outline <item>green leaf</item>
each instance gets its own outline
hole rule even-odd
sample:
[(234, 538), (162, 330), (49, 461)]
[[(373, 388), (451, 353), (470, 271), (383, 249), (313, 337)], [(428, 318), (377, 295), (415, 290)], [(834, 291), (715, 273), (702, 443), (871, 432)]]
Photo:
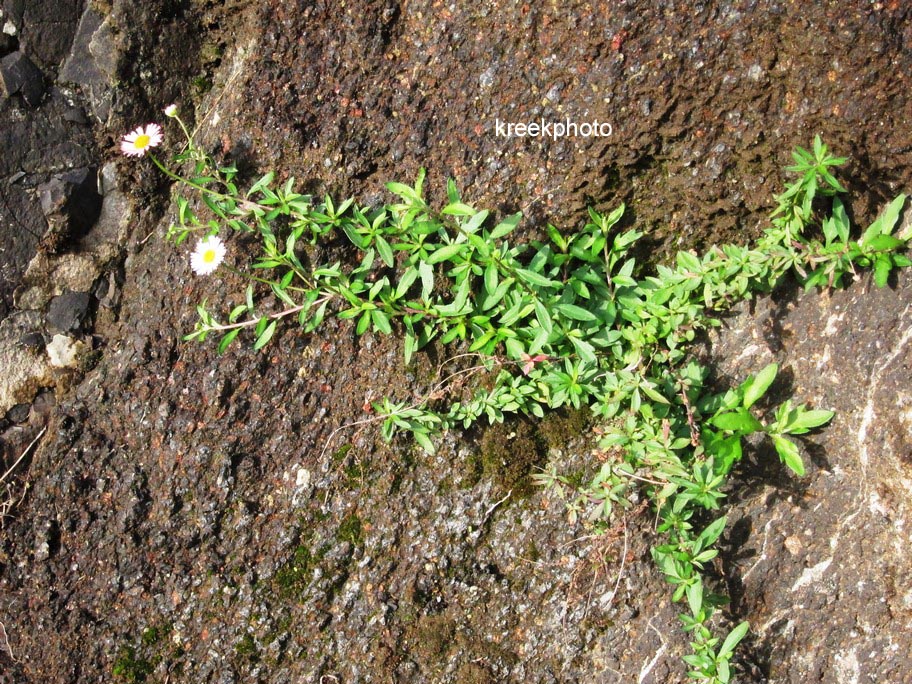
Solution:
[(843, 242), (847, 242), (850, 231), (850, 223), (843, 204), (837, 196), (833, 201), (833, 209), (831, 219), (836, 230), (838, 238)]
[(411, 333), (406, 332), (404, 340), (404, 361), (406, 365), (408, 365), (414, 353), (417, 349), (417, 338)]
[(390, 335), (392, 331), (389, 318), (386, 313), (380, 310), (373, 310), (371, 313), (371, 319), (375, 328), (384, 334)]
[(395, 262), (394, 256), (391, 248), (388, 242), (381, 236), (377, 235), (375, 238), (375, 244), (382, 260), (386, 265), (386, 266), (391, 268), (394, 266)]
[(744, 408), (749, 408), (764, 395), (776, 377), (778, 372), (778, 365), (774, 363), (769, 365), (759, 372), (747, 385), (744, 391), (744, 395), (743, 404)]
[(643, 381), (639, 386), (640, 390), (656, 403), (668, 405), (670, 404), (669, 400), (656, 389), (647, 381)]
[(418, 269), (422, 282), (422, 292), (421, 299), (428, 300), (433, 289), (433, 284), (434, 278), (432, 266), (426, 261), (420, 261), (418, 265)]
[(878, 288), (882, 288), (887, 284), (893, 264), (892, 259), (886, 255), (879, 255), (875, 262), (874, 275), (875, 283)]
[(825, 410), (799, 410), (795, 419), (788, 427), (788, 432), (794, 434), (801, 434), (810, 430), (828, 423), (835, 415), (835, 411)]
[(464, 216), (470, 216), (475, 214), (475, 209), (468, 205), (458, 201), (456, 201), (449, 204), (441, 210), (441, 213), (445, 215)]
[(569, 337), (571, 342), (582, 360), (592, 364), (596, 364), (597, 360), (594, 347), (589, 343), (575, 337)]
[(472, 218), (461, 227), (462, 231), (469, 234), (475, 233), (481, 226), (487, 218), (489, 213), (486, 209), (473, 215)]
[(730, 658), (738, 644), (742, 641), (749, 631), (749, 623), (745, 621), (741, 623), (730, 632), (724, 641), (717, 654), (717, 658), (726, 660)]
[(864, 245), (868, 246), (871, 240), (879, 236), (890, 236), (894, 228), (902, 209), (906, 199), (906, 195), (900, 194), (888, 205), (884, 211), (869, 227), (865, 232), (861, 242)]
[(278, 320), (272, 320), (259, 335), (253, 347), (254, 351), (257, 351), (263, 348), (270, 340), (275, 332)]
[(727, 522), (727, 518), (723, 516), (714, 521), (703, 530), (697, 540), (700, 550), (705, 549), (715, 543), (721, 535)]
[(403, 273), (397, 285), (395, 295), (397, 299), (404, 297), (418, 276), (418, 270), (414, 268), (407, 268)]
[(548, 224), (547, 227), (547, 231), (551, 240), (558, 248), (562, 252), (566, 252), (568, 247), (566, 239), (563, 237), (555, 226)]
[(268, 187), (272, 182), (274, 178), (274, 172), (269, 172), (263, 176), (251, 186), (246, 195), (248, 198), (256, 192)]
[(574, 320), (588, 322), (594, 322), (599, 320), (597, 316), (588, 310), (576, 305), (565, 303), (555, 305), (554, 309), (565, 316)]
[(458, 254), (465, 249), (465, 243), (452, 243), (454, 244), (445, 245), (437, 249), (428, 256), (427, 263), (432, 264), (436, 264), (449, 259)]
[(548, 287), (558, 285), (556, 282), (538, 273), (522, 268), (517, 268), (516, 271), (520, 278), (530, 284), (542, 287)]
[(460, 200), (460, 194), (453, 178), (448, 178), (447, 183), (447, 195), (449, 203), (458, 203)]
[[(296, 302), (284, 290), (280, 285), (274, 283), (270, 285), (274, 294), (281, 300), (285, 303), (292, 307), (296, 306)], [(293, 272), (289, 272), (293, 275)]]
[(389, 191), (399, 196), (408, 201), (413, 201), (420, 200), (419, 197), (411, 187), (397, 182), (389, 182), (385, 184)]
[(677, 257), (677, 261), (680, 269), (695, 273), (699, 273), (702, 269), (702, 265), (699, 259), (693, 254), (689, 252), (678, 252)]
[(370, 324), (371, 320), (371, 312), (366, 310), (361, 314), (361, 315), (356, 326), (356, 334), (361, 335), (365, 333)]
[(720, 429), (747, 434), (759, 431), (763, 429), (763, 425), (745, 409), (741, 409), (731, 412), (719, 414), (712, 417), (709, 422), (714, 426)]
[(487, 265), (484, 272), (484, 281), (485, 291), (489, 294), (495, 292), (498, 284), (499, 274), (496, 265), (492, 262)]
[(467, 237), (468, 242), (473, 246), (482, 259), (489, 259), (491, 250), (490, 245), (483, 237), (477, 234), (469, 234)]
[(896, 250), (906, 245), (904, 241), (889, 235), (877, 235), (869, 240), (863, 240), (862, 244), (866, 252), (884, 252)]
[(235, 328), (227, 333), (220, 342), (218, 346), (218, 353), (220, 354), (224, 353), (233, 340), (237, 337), (241, 330), (241, 328)]
[(491, 240), (495, 240), (504, 237), (514, 230), (522, 218), (522, 213), (516, 213), (506, 218), (494, 228), (490, 235)]
[(771, 435), (776, 449), (782, 461), (798, 476), (803, 476), (805, 473), (804, 465), (796, 445), (790, 440), (784, 437), (777, 435)]
[(624, 213), (626, 208), (625, 203), (621, 203), (618, 207), (613, 210), (604, 221), (604, 227), (606, 231), (615, 225), (620, 220)]
[(690, 608), (692, 615), (697, 616), (700, 614), (703, 606), (703, 585), (699, 578), (696, 579), (698, 580), (687, 586), (686, 593), (689, 608)]
[(426, 433), (416, 431), (413, 433), (415, 439), (425, 452), (432, 455), (435, 454), (435, 447)]
[(519, 359), (524, 352), (525, 351), (523, 345), (515, 338), (506, 338), (504, 342), (507, 352), (508, 357), (512, 359)]
[(553, 324), (552, 319), (545, 305), (540, 300), (536, 299), (534, 303), (536, 317), (542, 329), (550, 336), (553, 331)]

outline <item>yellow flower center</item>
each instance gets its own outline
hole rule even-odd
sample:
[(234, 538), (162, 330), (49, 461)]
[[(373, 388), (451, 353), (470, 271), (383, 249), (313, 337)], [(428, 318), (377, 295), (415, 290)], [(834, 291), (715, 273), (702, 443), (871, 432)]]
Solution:
[(135, 139), (134, 145), (136, 149), (144, 149), (149, 145), (150, 141), (150, 136), (145, 134), (141, 134)]
[(202, 260), (206, 263), (211, 263), (215, 261), (217, 256), (215, 250), (211, 248), (204, 250), (202, 256)]

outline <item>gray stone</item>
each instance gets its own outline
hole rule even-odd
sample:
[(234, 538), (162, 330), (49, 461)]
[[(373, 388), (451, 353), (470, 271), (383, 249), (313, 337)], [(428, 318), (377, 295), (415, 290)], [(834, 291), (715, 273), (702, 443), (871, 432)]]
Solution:
[(49, 70), (56, 70), (60, 63), (67, 54), (73, 41), (79, 19), (79, 7), (81, 3), (71, 0), (27, 0), (19, 27), (21, 48), (42, 67)]
[(0, 247), (0, 301), (5, 305), (12, 304), (12, 293), (20, 282), (34, 256), (41, 236), (47, 230), (47, 225), (37, 204), (26, 189), (18, 185), (0, 187)]
[(88, 316), (92, 296), (86, 292), (67, 292), (52, 299), (47, 314), (47, 327), (49, 331), (54, 333), (77, 332), (81, 331)]
[(53, 241), (54, 245), (45, 246), (59, 247), (66, 239), (79, 238), (94, 225), (100, 214), (102, 201), (97, 189), (97, 169), (81, 168), (56, 176), (38, 187), (38, 192), (41, 206), (52, 232), (60, 234)]
[(94, 115), (102, 122), (107, 120), (110, 110), (112, 98), (112, 86), (116, 72), (116, 59), (117, 53), (114, 46), (114, 36), (109, 23), (102, 14), (89, 6), (82, 16), (69, 54), (60, 72), (60, 80), (70, 82), (79, 86), (89, 101)]
[(46, 343), (42, 334), (38, 331), (32, 331), (25, 333), (20, 337), (19, 342), (23, 347), (36, 351), (44, 347)]
[(27, 421), (29, 416), (31, 405), (30, 403), (21, 403), (10, 408), (6, 415), (7, 420), (14, 424), (19, 424)]
[(0, 92), (7, 98), (19, 94), (29, 106), (36, 107), (40, 102), (45, 91), (44, 78), (41, 72), (34, 64), (27, 55), (20, 51), (16, 51), (0, 59)]

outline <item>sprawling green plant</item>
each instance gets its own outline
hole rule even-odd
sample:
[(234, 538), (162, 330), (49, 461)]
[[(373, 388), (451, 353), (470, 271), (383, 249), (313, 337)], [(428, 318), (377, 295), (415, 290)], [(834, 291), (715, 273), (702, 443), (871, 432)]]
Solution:
[[(715, 556), (727, 518), (717, 517), (729, 473), (742, 456), (743, 438), (759, 432), (768, 436), (784, 464), (798, 475), (805, 473), (798, 446), (789, 438), (826, 424), (834, 414), (785, 401), (767, 418), (755, 408), (775, 379), (778, 368), (772, 364), (734, 388), (717, 394), (703, 386), (708, 372), (686, 354), (698, 330), (718, 323), (718, 314), (740, 300), (771, 290), (791, 271), (808, 286), (841, 286), (856, 267), (874, 267), (876, 284), (885, 285), (892, 269), (912, 264), (903, 253), (910, 236), (893, 234), (906, 197), (901, 196), (856, 240), (837, 193), (844, 191), (830, 170), (840, 163), (816, 137), (812, 150), (796, 149), (792, 168), (800, 177), (781, 194), (769, 228), (755, 246), (716, 245), (702, 255), (682, 250), (671, 264), (640, 266), (630, 252), (642, 232), (618, 229), (624, 205), (606, 214), (592, 209), (582, 230), (568, 236), (549, 224), (547, 241), (513, 244), (508, 240), (522, 218), (518, 213), (493, 223), (488, 214), (465, 203), (451, 180), (446, 205), (435, 211), (423, 198), (423, 171), (414, 186), (388, 183), (398, 202), (372, 209), (296, 193), (294, 178), (277, 187), (271, 172), (241, 191), (235, 167), (219, 167), (189, 136), (175, 162), (191, 169), (186, 178), (152, 157), (166, 174), (197, 192), (211, 217), (204, 221), (188, 199), (177, 196), (177, 220), (168, 233), (177, 245), (193, 233), (201, 236), (193, 262), (198, 273), (214, 272), (225, 253), (217, 233), (226, 229), (258, 236), (262, 250), (248, 268), (231, 269), (250, 280), (243, 301), (221, 317), (200, 304), (198, 324), (186, 339), (199, 340), (218, 334), (220, 353), (245, 330), (251, 330), (255, 350), (268, 344), (282, 319), (292, 320), (311, 333), (329, 316), (353, 320), (356, 333), (402, 334), (405, 363), (433, 340), (478, 358), (490, 381), (468, 396), (449, 396), (446, 379), (418, 402), (385, 398), (374, 405), (386, 439), (406, 430), (429, 452), (437, 432), (480, 420), (501, 421), (508, 412), (538, 416), (563, 406), (589, 407), (604, 425), (600, 444), (604, 457), (590, 481), (580, 487), (553, 468), (537, 477), (549, 492), (565, 500), (570, 516), (605, 531), (639, 491), (646, 494), (657, 510), (662, 541), (653, 548), (654, 560), (674, 588), (673, 601), (687, 600), (682, 626), (691, 636), (690, 677), (706, 684), (731, 682), (730, 658), (749, 628), (743, 621), (722, 638), (714, 636), (709, 622), (725, 598), (704, 590), (705, 567)], [(341, 238), (351, 243), (355, 257), (310, 266), (315, 244)], [(131, 154), (146, 153), (150, 138), (129, 141)], [(476, 369), (462, 369), (447, 376), (453, 381)]]

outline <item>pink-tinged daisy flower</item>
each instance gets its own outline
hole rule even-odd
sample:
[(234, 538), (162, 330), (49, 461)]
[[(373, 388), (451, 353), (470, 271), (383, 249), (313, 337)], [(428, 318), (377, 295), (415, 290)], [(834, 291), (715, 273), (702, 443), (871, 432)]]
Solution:
[(160, 126), (152, 122), (145, 127), (141, 126), (123, 137), (121, 143), (121, 150), (125, 155), (138, 157), (144, 155), (148, 149), (158, 146), (163, 140), (162, 130)]
[(195, 250), (191, 256), (191, 268), (198, 275), (209, 275), (213, 273), (224, 259), (226, 253), (226, 249), (222, 241), (217, 236), (210, 236), (198, 242)]

